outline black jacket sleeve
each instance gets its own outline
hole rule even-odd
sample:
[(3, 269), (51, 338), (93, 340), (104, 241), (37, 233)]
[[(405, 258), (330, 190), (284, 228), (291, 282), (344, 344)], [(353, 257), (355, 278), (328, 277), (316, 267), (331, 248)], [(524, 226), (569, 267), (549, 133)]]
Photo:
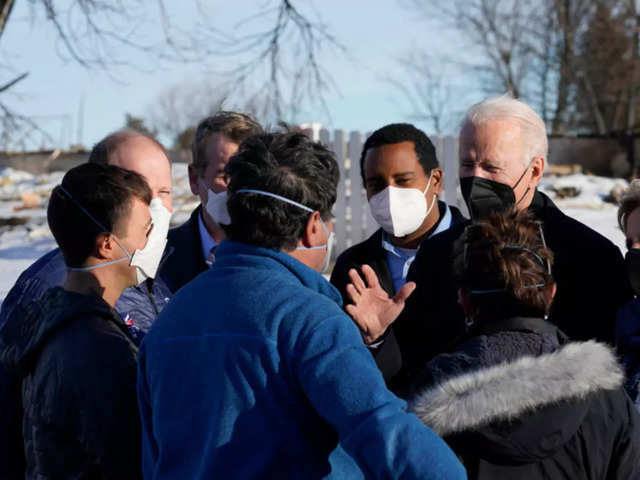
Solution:
[[(393, 324), (387, 330), (383, 336), (380, 343), (375, 347), (369, 348), (375, 360), (378, 367), (381, 371), (387, 385), (400, 370), (402, 365), (402, 356), (397, 342), (395, 337)], [(351, 303), (346, 292), (346, 286), (351, 282), (348, 273), (350, 269), (354, 268), (362, 275), (360, 268), (363, 262), (359, 263), (355, 261), (352, 254), (352, 250), (350, 249), (339, 256), (333, 269), (331, 276), (330, 281), (339, 291), (343, 299), (343, 305)], [(393, 295), (393, 291), (389, 292), (389, 287), (384, 280), (380, 279), (377, 262), (368, 262), (377, 273), (381, 284), (388, 294)]]

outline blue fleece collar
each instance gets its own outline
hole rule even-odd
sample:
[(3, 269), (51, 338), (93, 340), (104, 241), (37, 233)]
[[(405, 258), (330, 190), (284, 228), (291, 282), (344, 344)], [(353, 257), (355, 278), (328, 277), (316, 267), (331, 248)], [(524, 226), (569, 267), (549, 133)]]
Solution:
[(338, 290), (319, 273), (304, 264), (287, 253), (269, 248), (257, 247), (242, 243), (229, 240), (225, 240), (216, 248), (216, 262), (212, 265), (212, 270), (228, 266), (249, 265), (277, 265), (280, 270), (288, 273), (295, 277), (306, 287), (329, 298), (337, 304), (342, 307), (342, 298)]

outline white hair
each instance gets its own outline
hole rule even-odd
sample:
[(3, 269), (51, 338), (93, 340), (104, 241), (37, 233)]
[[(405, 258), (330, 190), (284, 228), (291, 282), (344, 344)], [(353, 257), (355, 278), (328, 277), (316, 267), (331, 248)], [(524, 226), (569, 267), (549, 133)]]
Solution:
[(468, 124), (475, 126), (483, 124), (490, 120), (499, 118), (516, 121), (521, 128), (525, 145), (525, 157), (523, 161), (526, 168), (534, 157), (542, 157), (546, 159), (548, 154), (548, 143), (545, 123), (535, 111), (525, 103), (506, 94), (498, 97), (488, 98), (472, 106), (467, 112), (462, 123), (462, 128)]

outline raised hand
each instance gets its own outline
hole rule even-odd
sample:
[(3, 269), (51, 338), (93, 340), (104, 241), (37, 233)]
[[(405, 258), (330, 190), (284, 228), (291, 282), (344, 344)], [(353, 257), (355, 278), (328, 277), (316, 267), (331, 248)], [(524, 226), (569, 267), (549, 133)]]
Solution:
[(347, 305), (346, 310), (358, 326), (366, 344), (375, 343), (384, 333), (388, 327), (399, 315), (404, 307), (406, 299), (410, 296), (417, 285), (413, 282), (409, 282), (402, 286), (393, 298), (392, 298), (383, 290), (373, 269), (367, 265), (362, 265), (361, 269), (364, 276), (364, 281), (354, 268), (349, 271), (351, 283), (347, 285), (346, 291), (353, 304)]

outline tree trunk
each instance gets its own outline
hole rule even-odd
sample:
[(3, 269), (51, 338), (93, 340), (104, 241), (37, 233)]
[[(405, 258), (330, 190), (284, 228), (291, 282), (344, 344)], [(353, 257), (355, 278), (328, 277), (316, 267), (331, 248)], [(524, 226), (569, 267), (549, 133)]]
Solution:
[(1, 37), (6, 25), (6, 23), (10, 14), (14, 4), (14, 0), (0, 0), (0, 37)]
[(558, 23), (562, 29), (563, 43), (560, 61), (560, 67), (558, 83), (557, 105), (552, 125), (552, 134), (563, 134), (566, 128), (565, 121), (566, 112), (568, 107), (568, 98), (571, 81), (569, 77), (571, 71), (570, 66), (573, 50), (573, 27), (571, 24), (571, 9), (570, 0), (564, 0), (564, 2), (558, 2), (556, 6), (558, 18)]
[(626, 135), (630, 137), (627, 152), (627, 159), (632, 168), (631, 171), (631, 178), (636, 179), (640, 173), (640, 161), (636, 158), (635, 151), (635, 144), (634, 131), (635, 123), (636, 93), (637, 89), (636, 84), (638, 76), (639, 49), (637, 44), (640, 40), (640, 34), (637, 8), (634, 0), (630, 0), (628, 3), (633, 19), (634, 32), (632, 38), (632, 82), (628, 89), (626, 120)]

